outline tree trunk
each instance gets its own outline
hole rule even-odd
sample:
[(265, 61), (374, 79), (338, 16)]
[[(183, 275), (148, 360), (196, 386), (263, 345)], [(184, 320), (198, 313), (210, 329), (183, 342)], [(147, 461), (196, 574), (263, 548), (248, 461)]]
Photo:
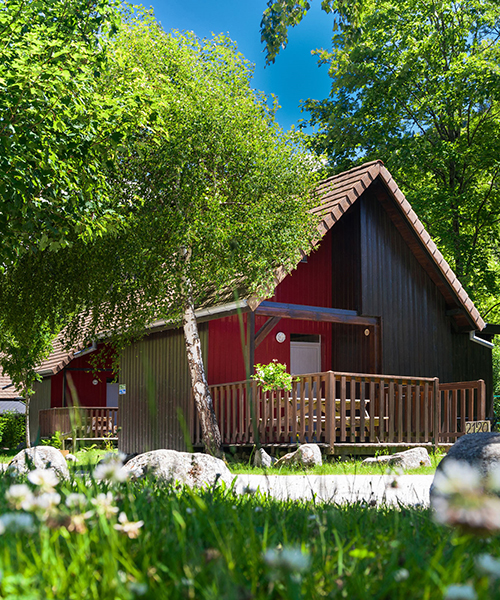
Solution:
[[(202, 430), (202, 437), (206, 452), (219, 458), (223, 458), (222, 441), (205, 373), (202, 357), (201, 345), (192, 297), (191, 284), (188, 274), (185, 274), (182, 279), (182, 285), (185, 298), (185, 304), (183, 318), (183, 326), (186, 350), (195, 404)], [(182, 247), (181, 254), (186, 265), (189, 265), (190, 251)]]
[(30, 420), (29, 422), (30, 396), (29, 392), (30, 386), (26, 384), (24, 386), (23, 395), (25, 402), (26, 427), (26, 447), (29, 448), (31, 447), (30, 436)]
[(192, 300), (190, 296), (186, 302), (183, 318), (183, 326), (187, 356), (195, 404), (201, 425), (203, 441), (207, 452), (218, 457), (223, 457), (222, 442), (205, 373), (202, 357), (201, 344)]

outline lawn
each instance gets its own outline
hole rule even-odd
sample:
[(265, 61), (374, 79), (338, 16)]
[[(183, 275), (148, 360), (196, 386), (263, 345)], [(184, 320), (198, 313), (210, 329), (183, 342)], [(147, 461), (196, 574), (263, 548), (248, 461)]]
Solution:
[(499, 599), (500, 591), (479, 571), (478, 562), (484, 554), (500, 556), (500, 536), (495, 533), (483, 538), (457, 532), (433, 521), (430, 509), (347, 506), (306, 502), (278, 501), (256, 494), (237, 495), (230, 489), (210, 489), (198, 492), (153, 481), (111, 483), (75, 478), (50, 490), (50, 482), (27, 483), (28, 487), (12, 491), (10, 476), (0, 478), (0, 498), (10, 501), (2, 500), (0, 522), (5, 530), (0, 538), (1, 598), (30, 600), (71, 598), (127, 600), (131, 598), (240, 600), (261, 599), (426, 599), (443, 598), (449, 585), (472, 583), (480, 599)]

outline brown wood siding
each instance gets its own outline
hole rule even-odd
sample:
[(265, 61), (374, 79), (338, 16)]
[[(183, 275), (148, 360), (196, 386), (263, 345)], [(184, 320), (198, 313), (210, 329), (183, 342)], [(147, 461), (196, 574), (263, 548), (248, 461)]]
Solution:
[(332, 365), (331, 370), (361, 373), (369, 373), (377, 370), (371, 365), (371, 345), (373, 337), (373, 328), (368, 328), (371, 334), (367, 337), (364, 332), (367, 327), (332, 323)]
[(382, 334), (382, 372), (391, 375), (408, 375), (424, 377), (438, 377), (443, 381), (451, 381), (453, 376), (452, 357), (453, 353), (452, 330), (449, 318), (445, 316), (446, 306), (442, 294), (419, 263), (384, 209), (373, 195), (365, 193), (360, 199), (361, 271), (362, 314), (381, 317)]
[(360, 311), (360, 208), (357, 202), (347, 212), (328, 234), (332, 239), (331, 259), (332, 279), (332, 308)]
[(48, 377), (34, 384), (34, 389), (35, 393), (30, 400), (30, 412), (29, 416), (30, 420), (30, 440), (33, 445), (39, 438), (39, 410), (51, 408), (51, 377)]
[[(193, 412), (190, 382), (183, 333), (180, 328), (151, 335), (125, 349), (121, 359), (119, 383), (126, 385), (126, 394), (119, 396), (119, 413), (120, 417), (119, 448), (124, 453), (144, 452), (162, 448), (182, 451), (186, 449), (185, 433), (178, 417), (179, 408), (183, 415), (188, 432)], [(199, 329), (204, 355), (206, 357), (208, 343), (208, 324), (200, 324)]]
[(483, 379), (486, 385), (486, 415), (490, 416), (493, 398), (493, 379), (492, 356), (492, 350), (488, 348), (470, 340), (468, 334), (455, 334), (453, 337), (453, 381), (465, 381)]

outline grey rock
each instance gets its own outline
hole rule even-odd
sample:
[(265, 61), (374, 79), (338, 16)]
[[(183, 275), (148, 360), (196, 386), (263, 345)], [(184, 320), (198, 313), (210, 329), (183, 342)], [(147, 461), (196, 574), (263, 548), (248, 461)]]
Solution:
[(374, 457), (370, 457), (364, 460), (363, 459), (363, 464), (372, 464), (376, 463), (391, 466), (397, 466), (406, 469), (416, 469), (422, 466), (431, 466), (430, 458), (426, 448), (419, 447), (417, 448), (412, 448), (408, 450), (390, 455), (385, 455)]
[(141, 478), (148, 473), (164, 481), (178, 482), (193, 487), (211, 486), (216, 482), (223, 481), (230, 486), (233, 477), (226, 465), (222, 460), (203, 453), (190, 453), (164, 449), (160, 449), (141, 454), (131, 459), (124, 465), (124, 469), (128, 470), (132, 479)]
[(308, 468), (318, 465), (322, 465), (322, 456), (320, 447), (316, 444), (302, 444), (295, 452), (286, 454), (273, 465), (277, 468), (284, 466), (299, 466)]
[(260, 448), (255, 453), (253, 462), (254, 466), (259, 467), (269, 468), (276, 462), (276, 458), (269, 455), (264, 449)]
[(500, 433), (494, 432), (485, 432), (464, 435), (458, 439), (456, 443), (452, 446), (445, 457), (440, 461), (435, 473), (437, 473), (442, 470), (447, 461), (452, 460), (465, 462), (480, 471), (483, 476), (487, 476), (491, 469), (500, 466)]
[(61, 479), (65, 479), (69, 478), (69, 470), (65, 458), (59, 450), (50, 446), (37, 446), (31, 448), (25, 449), (18, 453), (11, 461), (8, 466), (8, 471), (14, 474), (25, 474), (36, 469), (51, 469)]

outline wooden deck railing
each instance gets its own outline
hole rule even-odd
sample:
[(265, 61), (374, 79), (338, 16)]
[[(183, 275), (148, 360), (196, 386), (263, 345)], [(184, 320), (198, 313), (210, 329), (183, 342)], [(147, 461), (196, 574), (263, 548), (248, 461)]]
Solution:
[(461, 435), (465, 434), (465, 423), (472, 421), (481, 421), (486, 419), (486, 386), (483, 380), (453, 383), (440, 384), (439, 388), (441, 396), (442, 412), (442, 425), (440, 437), (443, 442), (455, 442)]
[(39, 424), (41, 437), (51, 437), (57, 430), (64, 434), (74, 434), (79, 439), (108, 438), (117, 437), (118, 425), (118, 408), (114, 408), (100, 407), (96, 408), (78, 407), (68, 407), (64, 408), (58, 408), (44, 409), (39, 411)]
[[(465, 431), (464, 421), (481, 419), (485, 412), (485, 393), (484, 382), (467, 382), (440, 385), (438, 378), (394, 377), (381, 375), (329, 372), (299, 376), (299, 381), (294, 383), (291, 391), (263, 392), (253, 380), (210, 386), (215, 411), (224, 444), (244, 444), (255, 443), (258, 436), (261, 444), (287, 444), (313, 442), (328, 443), (413, 443), (453, 441)], [(195, 417), (192, 427), (192, 438), (195, 444), (201, 444), (201, 432), (195, 410)]]

